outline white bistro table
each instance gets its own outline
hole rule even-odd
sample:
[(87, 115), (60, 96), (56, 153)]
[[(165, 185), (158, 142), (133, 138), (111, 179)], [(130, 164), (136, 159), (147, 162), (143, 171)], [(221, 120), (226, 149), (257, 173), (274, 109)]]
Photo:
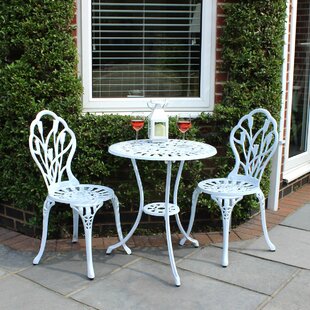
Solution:
[[(172, 139), (164, 142), (153, 142), (148, 139), (144, 140), (137, 140), (125, 141), (114, 144), (109, 147), (109, 153), (118, 156), (131, 159), (135, 174), (139, 190), (140, 198), (140, 202), (138, 214), (135, 222), (129, 233), (116, 244), (109, 246), (106, 253), (109, 254), (115, 249), (125, 244), (131, 237), (138, 226), (143, 212), (150, 215), (157, 216), (162, 216), (165, 218), (167, 241), (170, 262), (176, 285), (180, 286), (180, 279), (176, 269), (172, 247), (169, 216), (175, 215), (177, 224), (181, 232), (187, 240), (193, 243), (195, 247), (199, 246), (198, 241), (190, 237), (188, 233), (184, 230), (179, 218), (179, 208), (177, 202), (178, 189), (185, 160), (196, 160), (211, 157), (217, 153), (216, 148), (210, 145), (196, 141)], [(165, 202), (156, 202), (144, 205), (144, 193), (142, 183), (137, 165), (136, 160), (161, 161), (166, 162), (167, 166), (165, 197)], [(179, 167), (174, 186), (173, 199), (173, 203), (170, 203), (169, 199), (171, 183), (171, 173), (172, 163), (179, 162)], [(187, 231), (190, 232), (193, 224), (194, 214), (191, 214), (190, 222)], [(115, 224), (120, 227), (120, 222)], [(131, 250), (126, 252), (130, 254)]]

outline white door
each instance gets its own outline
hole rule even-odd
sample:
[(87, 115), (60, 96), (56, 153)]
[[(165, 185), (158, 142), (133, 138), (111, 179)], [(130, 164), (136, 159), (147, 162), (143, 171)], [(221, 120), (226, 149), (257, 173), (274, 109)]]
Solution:
[(286, 137), (287, 144), (285, 158), (284, 172), (283, 177), (289, 182), (309, 172), (310, 170), (310, 131), (309, 120), (310, 84), (310, 5), (309, 0), (297, 0), (296, 32), (295, 41), (291, 43), (295, 44), (294, 63), (293, 82), (290, 89), (291, 93), (287, 120), (289, 125)]

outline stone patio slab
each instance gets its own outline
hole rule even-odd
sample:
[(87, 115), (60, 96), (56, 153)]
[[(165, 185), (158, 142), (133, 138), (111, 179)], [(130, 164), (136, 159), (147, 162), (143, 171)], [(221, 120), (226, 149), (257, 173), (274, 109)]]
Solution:
[[(133, 249), (133, 254), (137, 256), (146, 258), (160, 262), (170, 265), (169, 256), (168, 252), (167, 247), (146, 247), (144, 248), (139, 248)], [(194, 253), (199, 249), (194, 247), (190, 245), (186, 245), (182, 247), (180, 246), (174, 246), (173, 250), (176, 262), (185, 257)]]
[(221, 263), (222, 249), (212, 246), (199, 250), (191, 256), (181, 261), (177, 266), (187, 270), (217, 279), (265, 294), (271, 295), (280, 286), (293, 276), (292, 275), (296, 272), (297, 268), (292, 267), (255, 257), (244, 254), (229, 252), (229, 266), (226, 268), (222, 268)]
[(81, 288), (92, 284), (102, 277), (123, 266), (137, 259), (135, 256), (120, 253), (108, 255), (105, 255), (105, 251), (99, 250), (93, 252), (94, 269), (96, 277), (92, 281), (88, 279), (86, 274), (87, 270), (86, 257), (84, 252), (74, 252), (60, 253), (46, 261), (21, 272), (22, 276), (27, 278), (48, 288), (65, 295), (73, 292)]
[(21, 270), (30, 266), (32, 266), (32, 261), (34, 257), (34, 253), (30, 252), (21, 252), (13, 250), (4, 245), (0, 245), (0, 268), (10, 272), (16, 272)]
[(46, 289), (28, 280), (15, 275), (11, 275), (0, 280), (0, 296), (1, 304), (0, 308), (4, 310), (22, 309), (25, 310), (47, 310), (64, 309), (68, 310), (93, 309), (93, 308), (81, 304), (69, 298), (60, 295)]
[(198, 310), (213, 309), (233, 309), (255, 309), (266, 299), (266, 295), (261, 294), (235, 286), (211, 279), (197, 274), (182, 270), (179, 270), (182, 284), (179, 288), (175, 286), (171, 271), (170, 266), (146, 259), (141, 260), (100, 280), (94, 285), (71, 296), (77, 300), (99, 309), (106, 309), (113, 310), (125, 309), (146, 310), (159, 309), (163, 310), (168, 309), (193, 309)]
[(299, 209), (294, 213), (288, 216), (281, 224), (287, 226), (310, 231), (310, 204), (306, 204), (305, 206)]
[(277, 226), (269, 232), (270, 239), (274, 243), (276, 247), (276, 251), (274, 252), (269, 251), (263, 236), (253, 242), (248, 246), (241, 249), (241, 253), (242, 252), (267, 259), (284, 263), (294, 266), (302, 268), (310, 269), (310, 233), (306, 231), (283, 226)]
[(0, 269), (0, 278), (6, 275), (7, 273), (7, 271), (1, 268)]
[(288, 309), (292, 310), (309, 309), (310, 305), (310, 272), (306, 270), (302, 270), (301, 272), (297, 274), (295, 278), (270, 301), (263, 309), (268, 310), (279, 310)]

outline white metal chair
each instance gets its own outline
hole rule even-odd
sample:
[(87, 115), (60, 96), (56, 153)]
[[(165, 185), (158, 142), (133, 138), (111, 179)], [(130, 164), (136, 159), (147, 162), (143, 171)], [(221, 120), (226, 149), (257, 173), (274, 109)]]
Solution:
[[(104, 186), (87, 184), (80, 184), (71, 171), (71, 162), (76, 149), (76, 140), (74, 132), (70, 129), (64, 120), (51, 111), (44, 110), (39, 112), (30, 127), (29, 145), (31, 154), (42, 174), (48, 190), (48, 194), (43, 205), (43, 225), (40, 249), (37, 255), (33, 260), (33, 264), (38, 264), (43, 254), (45, 248), (47, 236), (49, 212), (56, 202), (60, 203), (69, 204), (73, 211), (73, 237), (72, 242), (77, 242), (78, 238), (78, 223), (80, 215), (84, 226), (87, 263), (87, 275), (89, 279), (95, 278), (92, 256), (92, 226), (95, 214), (105, 201), (111, 200), (114, 210), (118, 235), (121, 240), (123, 239), (119, 217), (119, 203), (117, 198), (112, 189)], [(123, 243), (124, 248), (129, 255), (131, 253), (130, 249)]]
[[(271, 251), (275, 251), (276, 248), (269, 238), (266, 224), (265, 211), (265, 198), (260, 186), (260, 182), (265, 168), (275, 151), (278, 144), (278, 140), (277, 123), (266, 109), (258, 108), (241, 118), (237, 125), (233, 129), (230, 135), (230, 145), (235, 157), (235, 164), (234, 168), (229, 174), (227, 178), (222, 178), (208, 179), (200, 182), (194, 192), (192, 198), (192, 209), (191, 216), (187, 233), (190, 233), (193, 225), (197, 201), (200, 193), (205, 193), (211, 195), (211, 198), (217, 203), (221, 210), (223, 226), (223, 242), (222, 267), (228, 266), (228, 251), (229, 235), (231, 216), (234, 206), (238, 202), (246, 195), (255, 194), (258, 199), (260, 204), (261, 222), (265, 239)], [(254, 122), (259, 118), (264, 121), (264, 125), (255, 131)], [(184, 244), (186, 240), (184, 237), (180, 242), (180, 246)]]

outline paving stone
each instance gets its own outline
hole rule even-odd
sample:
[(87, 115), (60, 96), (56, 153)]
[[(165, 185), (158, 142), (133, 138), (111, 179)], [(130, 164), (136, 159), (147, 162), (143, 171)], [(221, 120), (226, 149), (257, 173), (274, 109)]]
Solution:
[(227, 282), (253, 290), (261, 293), (270, 295), (279, 287), (288, 280), (297, 269), (296, 268), (254, 257), (239, 253), (229, 252), (229, 266), (226, 268), (221, 267), (222, 249), (211, 246), (199, 250), (189, 257), (177, 264), (178, 267)]
[[(151, 247), (147, 247), (143, 248), (137, 248), (133, 250), (133, 254), (137, 256), (151, 259), (165, 264), (169, 264), (170, 265), (169, 257), (167, 247), (157, 247), (149, 248)], [(190, 245), (186, 245), (182, 247), (180, 246), (175, 245), (174, 248), (173, 246), (174, 250), (175, 261), (177, 261), (183, 258), (188, 255), (190, 255), (196, 251), (198, 249)]]
[(276, 252), (270, 252), (263, 236), (258, 239), (254, 240), (249, 246), (243, 248), (242, 252), (244, 252), (256, 256), (262, 257), (270, 260), (277, 261), (288, 264), (294, 266), (310, 269), (310, 234), (306, 231), (283, 226), (277, 226), (269, 231), (269, 236), (271, 240), (276, 246)]
[(0, 278), (1, 278), (8, 273), (7, 272), (7, 271), (1, 268), (0, 269)]
[(20, 309), (27, 310), (44, 310), (67, 309), (65, 310), (94, 309), (92, 308), (81, 304), (72, 299), (60, 295), (46, 289), (28, 280), (15, 275), (11, 275), (0, 280), (0, 291), (1, 309), (4, 310)]
[(263, 309), (268, 310), (279, 310), (288, 309), (292, 310), (309, 309), (310, 301), (310, 271), (303, 270), (276, 295)]
[(266, 296), (252, 291), (218, 281), (186, 271), (180, 270), (179, 272), (182, 283), (180, 287), (175, 287), (170, 267), (162, 264), (144, 259), (139, 261), (99, 281), (94, 285), (76, 293), (70, 296), (79, 301), (90, 305), (96, 308), (113, 310), (117, 309), (152, 310), (191, 309), (200, 310), (210, 309), (214, 310), (221, 309), (254, 309), (266, 299)]
[(2, 245), (0, 245), (0, 268), (10, 272), (15, 272), (33, 265), (32, 264), (32, 261), (35, 255), (31, 252), (21, 252), (13, 250), (6, 246)]
[(58, 253), (46, 261), (21, 272), (20, 274), (25, 277), (48, 288), (63, 294), (68, 294), (80, 288), (91, 284), (95, 282), (100, 278), (125, 265), (138, 258), (136, 256), (116, 252), (116, 254), (106, 255), (104, 251), (94, 250), (93, 255), (94, 269), (96, 277), (92, 282), (87, 277), (87, 266), (85, 253), (81, 251), (77, 252), (72, 252)]
[(307, 204), (301, 208), (296, 212), (288, 216), (281, 224), (282, 225), (293, 227), (310, 231), (310, 204)]

